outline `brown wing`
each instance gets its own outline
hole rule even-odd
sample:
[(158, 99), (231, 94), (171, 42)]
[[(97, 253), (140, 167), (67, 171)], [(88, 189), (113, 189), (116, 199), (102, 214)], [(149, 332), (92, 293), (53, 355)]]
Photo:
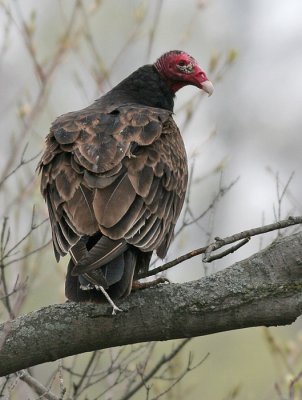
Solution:
[(46, 140), (46, 149), (39, 165), (42, 175), (41, 190), (49, 209), (55, 253), (58, 259), (60, 255), (64, 255), (84, 236), (90, 236), (99, 231), (104, 235), (113, 240), (120, 246), (124, 241), (137, 247), (143, 251), (157, 250), (159, 256), (164, 258), (170, 243), (176, 222), (182, 207), (187, 183), (187, 169), (186, 154), (180, 133), (169, 111), (155, 108), (134, 105), (117, 108), (106, 114), (97, 112), (91, 107), (79, 112), (65, 114), (55, 121)]

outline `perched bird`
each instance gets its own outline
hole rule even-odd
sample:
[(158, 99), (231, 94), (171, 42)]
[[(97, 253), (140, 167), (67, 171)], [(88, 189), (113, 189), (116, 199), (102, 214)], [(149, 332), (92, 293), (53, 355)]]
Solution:
[(173, 236), (175, 225), (182, 208), (187, 186), (187, 161), (185, 147), (179, 130), (172, 117), (175, 93), (185, 85), (194, 85), (211, 95), (214, 87), (194, 58), (182, 51), (171, 51), (164, 54), (152, 65), (145, 65), (135, 71), (106, 94), (84, 109), (62, 115), (55, 120), (46, 139), (46, 148), (38, 166), (41, 176), (41, 191), (48, 207), (54, 250), (57, 261), (68, 252), (71, 256), (65, 283), (65, 292), (68, 299), (77, 302), (85, 301), (102, 302), (106, 296), (117, 311), (112, 299), (128, 296), (139, 272), (148, 270), (151, 256), (154, 250), (160, 258), (165, 257)]

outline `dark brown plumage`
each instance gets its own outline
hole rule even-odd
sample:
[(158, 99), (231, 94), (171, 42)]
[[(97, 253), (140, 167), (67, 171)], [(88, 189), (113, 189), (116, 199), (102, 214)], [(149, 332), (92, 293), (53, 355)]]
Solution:
[(164, 54), (154, 65), (148, 65), (140, 68), (105, 95), (83, 110), (64, 114), (55, 120), (46, 139), (46, 148), (38, 167), (41, 173), (41, 191), (49, 210), (54, 250), (57, 260), (68, 253), (71, 255), (66, 280), (66, 296), (72, 301), (104, 301), (104, 296), (97, 290), (101, 285), (113, 299), (123, 297), (130, 293), (133, 281), (139, 272), (148, 269), (153, 250), (162, 258), (166, 255), (173, 236), (174, 228), (183, 204), (187, 183), (187, 164), (185, 148), (179, 131), (172, 117), (174, 94), (179, 88), (192, 83), (211, 94), (212, 86), (193, 58), (183, 52), (175, 51)]

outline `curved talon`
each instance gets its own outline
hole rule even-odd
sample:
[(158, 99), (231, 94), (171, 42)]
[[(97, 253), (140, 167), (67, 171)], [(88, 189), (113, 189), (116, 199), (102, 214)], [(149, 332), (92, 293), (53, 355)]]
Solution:
[(116, 315), (118, 310), (118, 312), (123, 312), (123, 310), (119, 308), (115, 305), (113, 306), (112, 315)]

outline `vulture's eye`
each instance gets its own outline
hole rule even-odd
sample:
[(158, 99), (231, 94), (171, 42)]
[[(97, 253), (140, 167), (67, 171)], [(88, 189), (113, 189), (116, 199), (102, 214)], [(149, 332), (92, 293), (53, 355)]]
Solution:
[(180, 60), (182, 61), (179, 61), (178, 65), (181, 66), (185, 66), (186, 64), (184, 60)]

